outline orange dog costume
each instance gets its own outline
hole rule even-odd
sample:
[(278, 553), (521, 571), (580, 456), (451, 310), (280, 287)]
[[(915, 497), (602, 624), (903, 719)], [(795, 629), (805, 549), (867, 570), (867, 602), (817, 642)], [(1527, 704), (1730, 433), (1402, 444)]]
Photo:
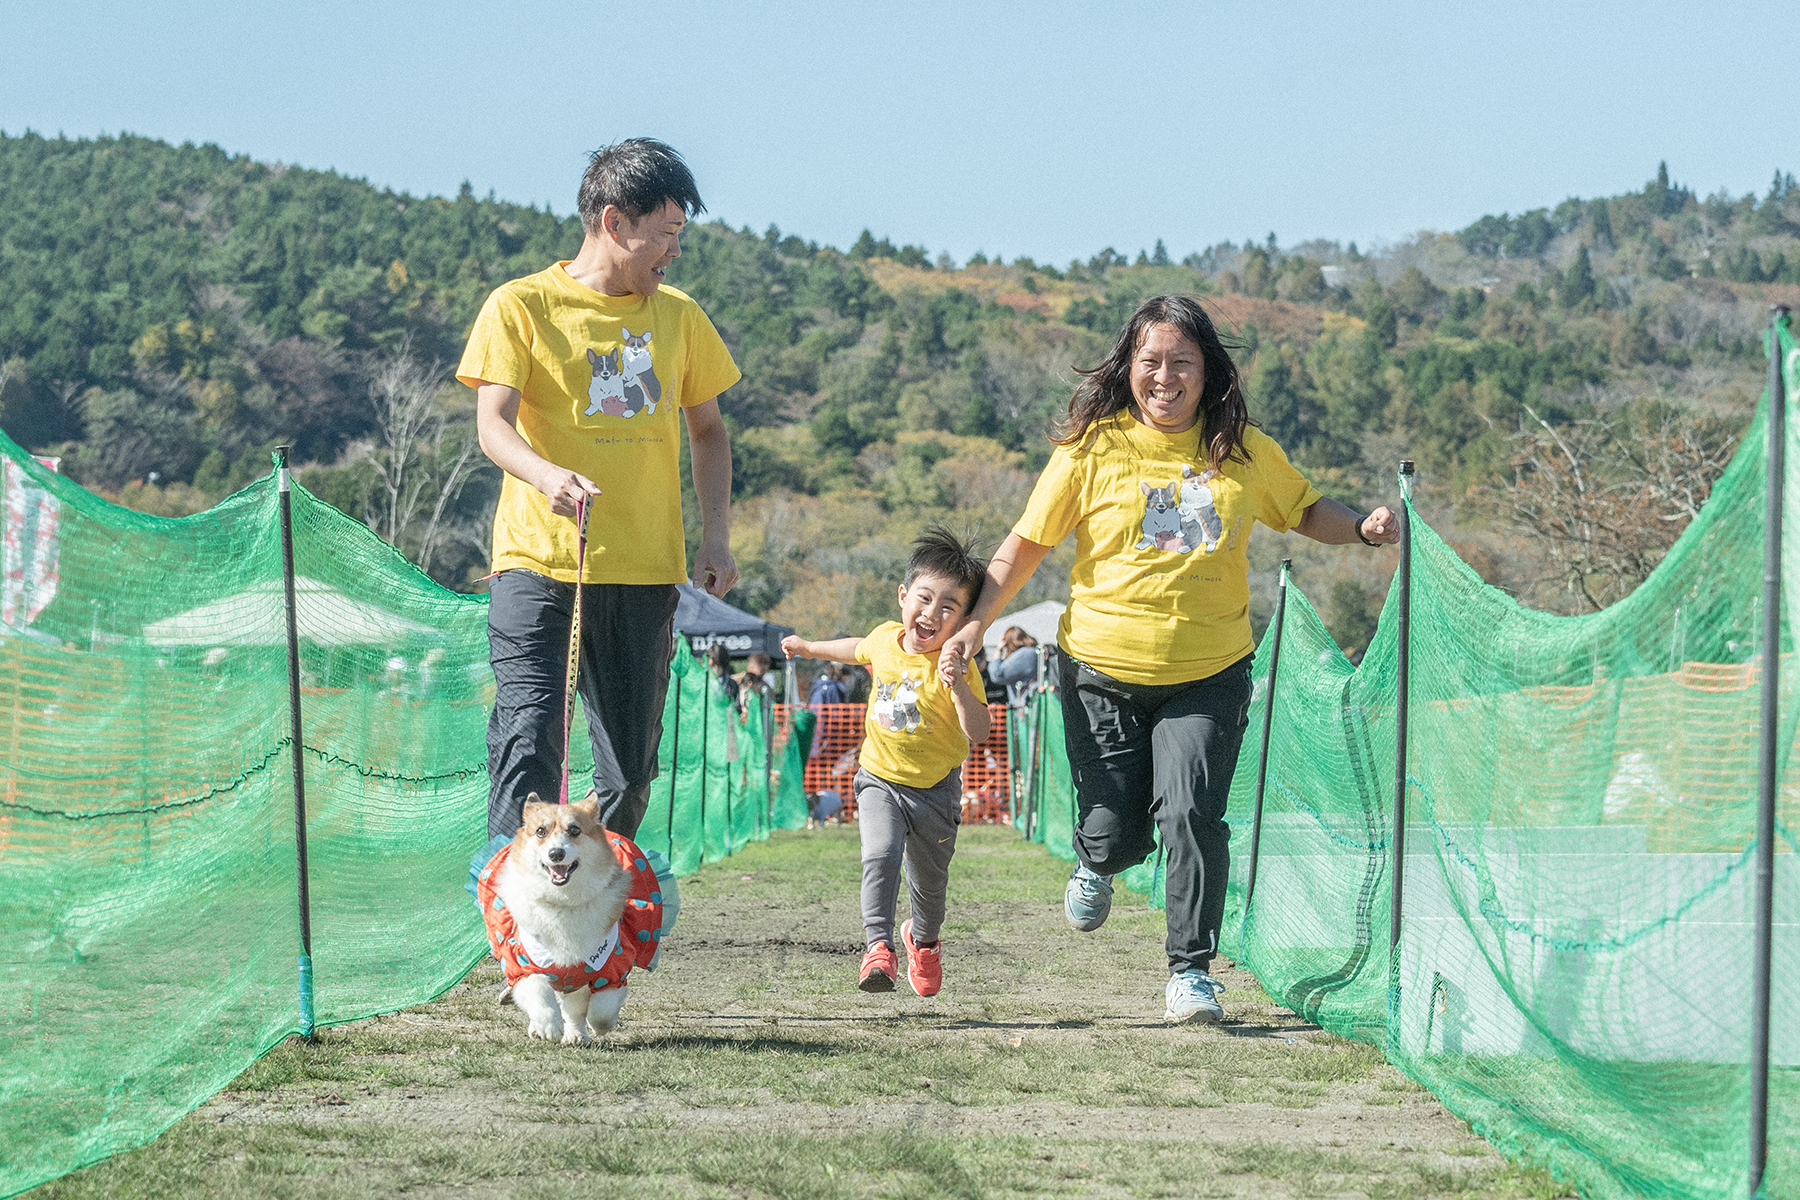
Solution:
[(497, 892), (497, 881), (513, 846), (508, 842), (479, 872), (476, 889), (492, 952), (502, 965), (508, 985), (516, 985), (529, 974), (549, 975), (557, 992), (573, 992), (584, 986), (596, 991), (623, 985), (632, 968), (648, 966), (658, 949), (663, 919), (663, 905), (659, 882), (641, 850), (628, 839), (608, 832), (609, 841), (616, 858), (632, 877), (632, 888), (622, 916), (598, 950), (586, 960), (573, 964), (550, 963), (546, 950), (523, 932)]

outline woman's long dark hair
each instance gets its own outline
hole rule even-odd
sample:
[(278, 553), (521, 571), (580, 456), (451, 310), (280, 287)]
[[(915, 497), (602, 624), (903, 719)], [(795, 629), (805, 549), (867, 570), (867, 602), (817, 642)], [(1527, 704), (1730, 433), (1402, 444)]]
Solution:
[(1141, 339), (1151, 324), (1173, 325), (1202, 351), (1203, 381), (1198, 417), (1202, 432), (1202, 443), (1210, 468), (1219, 469), (1227, 460), (1250, 461), (1244, 442), (1246, 426), (1256, 423), (1249, 417), (1236, 366), (1208, 314), (1195, 299), (1183, 296), (1157, 296), (1143, 301), (1126, 324), (1110, 354), (1095, 369), (1076, 368), (1084, 376), (1052, 441), (1057, 445), (1072, 446), (1083, 442), (1096, 422), (1128, 408), (1133, 400), (1130, 385), (1132, 364)]

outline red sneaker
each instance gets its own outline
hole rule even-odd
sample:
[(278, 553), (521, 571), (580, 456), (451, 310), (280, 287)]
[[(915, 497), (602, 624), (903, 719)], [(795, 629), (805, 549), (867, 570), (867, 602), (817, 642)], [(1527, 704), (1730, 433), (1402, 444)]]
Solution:
[(908, 956), (908, 980), (916, 994), (922, 997), (929, 997), (938, 993), (942, 984), (941, 942), (929, 947), (918, 947), (912, 939), (912, 923), (910, 919), (901, 926), (901, 936)]
[(898, 973), (895, 951), (884, 942), (869, 948), (862, 961), (858, 987), (865, 992), (890, 992), (895, 990), (895, 980)]

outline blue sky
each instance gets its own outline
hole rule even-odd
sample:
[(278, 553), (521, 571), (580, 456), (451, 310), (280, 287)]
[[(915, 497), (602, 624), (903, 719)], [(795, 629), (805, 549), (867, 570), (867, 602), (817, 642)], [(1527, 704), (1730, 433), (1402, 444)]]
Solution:
[(415, 3), (34, 3), (0, 0), (0, 129), (80, 136), (126, 131), (343, 172), (416, 193), (451, 193), (466, 179), (480, 192), (569, 212), (586, 152), (624, 135), (661, 135), (689, 157), (713, 215), (847, 247), (862, 227), (962, 259), (976, 249), (1060, 263), (1110, 244), (1130, 254), (1162, 237), (1176, 256), (1223, 239), (1325, 237), (1370, 243), (1466, 224), (1480, 215), (1637, 188), (1666, 158), (1676, 179), (1705, 192), (1764, 190), (1775, 167), (1800, 169), (1774, 103), (1782, 5), (1748, 0), (1724, 11), (1690, 3), (1082, 4), (593, 4)]

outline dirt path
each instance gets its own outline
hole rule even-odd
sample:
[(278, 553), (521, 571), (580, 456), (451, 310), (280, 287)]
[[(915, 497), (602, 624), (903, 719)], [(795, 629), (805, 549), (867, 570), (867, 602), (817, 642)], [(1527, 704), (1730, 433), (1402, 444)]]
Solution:
[(1557, 1194), (1544, 1180), (1518, 1174), (1370, 1047), (1333, 1038), (1270, 1002), (1245, 972), (1225, 967), (1227, 1024), (1211, 1028), (1162, 1025), (1162, 915), (1126, 895), (1102, 931), (1076, 935), (1060, 919), (1063, 866), (1003, 829), (967, 829), (955, 862), (941, 996), (865, 995), (853, 987), (861, 948), (854, 829), (785, 835), (682, 881), (682, 917), (656, 974), (634, 982), (620, 1032), (595, 1047), (567, 1048), (527, 1040), (519, 1011), (494, 1003), (500, 976), (491, 962), (434, 1005), (329, 1031), (318, 1044), (281, 1047), (158, 1143), (53, 1186), (74, 1196), (130, 1165), (154, 1175), (158, 1156), (187, 1156), (193, 1195), (229, 1195), (256, 1175), (260, 1195), (534, 1195), (527, 1183), (554, 1163), (519, 1164), (517, 1147), (554, 1145), (571, 1162), (612, 1146), (602, 1167), (567, 1167), (567, 1180), (631, 1177), (633, 1195), (1264, 1195), (1496, 1196)]

